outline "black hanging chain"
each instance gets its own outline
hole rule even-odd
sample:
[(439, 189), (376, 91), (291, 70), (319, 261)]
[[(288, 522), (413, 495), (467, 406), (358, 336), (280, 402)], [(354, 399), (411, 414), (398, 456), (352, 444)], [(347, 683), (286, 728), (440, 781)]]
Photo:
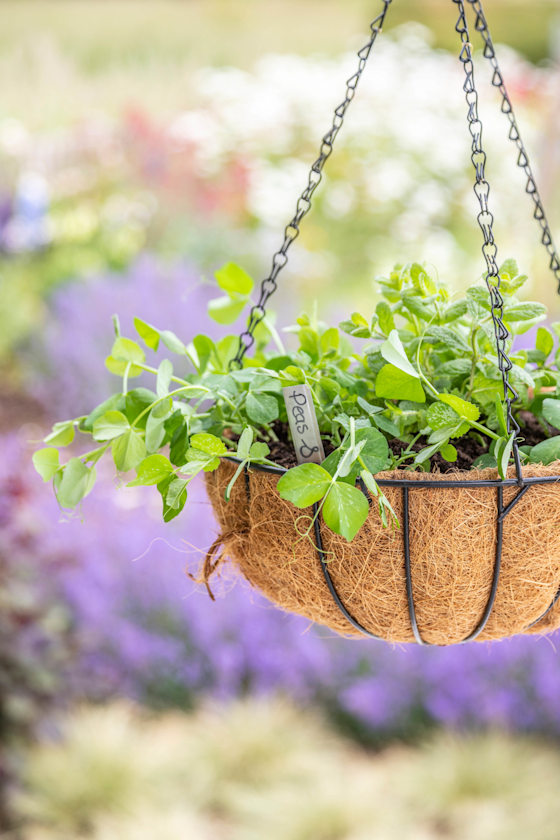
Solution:
[(278, 275), (288, 262), (288, 249), (300, 232), (300, 224), (311, 208), (311, 199), (322, 179), (322, 171), (333, 150), (333, 145), (342, 126), (347, 110), (355, 95), (356, 89), (378, 35), (382, 32), (387, 12), (392, 0), (382, 0), (384, 8), (371, 24), (371, 37), (367, 44), (358, 52), (359, 62), (357, 71), (347, 82), (347, 89), (344, 101), (335, 109), (332, 127), (323, 138), (319, 156), (311, 168), (308, 184), (298, 201), (295, 215), (285, 230), (284, 241), (281, 248), (274, 256), (270, 275), (262, 282), (259, 301), (251, 310), (247, 327), (240, 337), (237, 354), (230, 364), (232, 368), (242, 368), (244, 356), (254, 343), (254, 331), (266, 314), (265, 308), (269, 298), (276, 291)]
[(493, 68), (492, 85), (499, 89), (502, 99), (501, 111), (507, 116), (510, 123), (509, 137), (516, 145), (519, 151), (517, 165), (524, 170), (527, 177), (526, 191), (533, 199), (535, 206), (534, 218), (538, 221), (542, 231), (542, 242), (550, 257), (550, 267), (558, 283), (558, 290), (560, 295), (560, 259), (555, 246), (530, 163), (529, 157), (521, 137), (514, 111), (504, 81), (497, 59), (493, 42), (483, 8), (482, 0), (467, 0), (472, 6), (476, 16), (475, 28), (481, 35), (484, 41), (484, 57), (488, 59)]
[(460, 34), (462, 46), (459, 58), (463, 65), (465, 73), (464, 91), (469, 108), (467, 117), (472, 138), (472, 152), (471, 157), (476, 174), (474, 190), (480, 204), (480, 211), (478, 221), (484, 237), (484, 243), (482, 249), (487, 265), (486, 282), (490, 297), (499, 368), (502, 376), (507, 413), (508, 432), (515, 431), (513, 450), (518, 478), (522, 482), (522, 475), (517, 440), (520, 428), (513, 415), (512, 405), (519, 398), (508, 378), (513, 365), (507, 354), (507, 340), (510, 334), (503, 321), (504, 302), (500, 289), (500, 279), (497, 259), (498, 249), (494, 238), (493, 227), (494, 218), (489, 208), (490, 186), (485, 176), (487, 157), (482, 145), (483, 125), (478, 112), (478, 93), (476, 88), (474, 75), (473, 52), (463, 0), (452, 0), (459, 8), (459, 16), (455, 30)]

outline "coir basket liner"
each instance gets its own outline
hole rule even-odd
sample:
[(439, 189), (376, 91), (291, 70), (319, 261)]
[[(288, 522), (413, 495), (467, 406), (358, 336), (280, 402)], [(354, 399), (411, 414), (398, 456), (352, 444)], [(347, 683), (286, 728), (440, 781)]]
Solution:
[[(407, 472), (381, 473), (378, 480), (454, 482), (453, 489), (408, 487), (408, 506), (410, 575), (418, 637), (413, 631), (406, 585), (403, 487), (386, 484), (384, 490), (401, 522), (401, 529), (384, 529), (375, 505), (357, 537), (350, 544), (321, 522), (321, 537), (325, 560), (335, 589), (349, 614), (368, 632), (393, 643), (422, 642), (445, 646), (467, 640), (481, 621), (488, 606), (496, 571), (498, 531), (502, 531), (501, 562), (495, 600), (479, 641), (495, 640), (521, 633), (548, 633), (560, 626), (560, 601), (551, 608), (560, 587), (560, 481), (530, 485), (499, 526), (500, 496), (502, 492), (502, 511), (521, 493), (517, 485), (460, 488), (461, 481), (498, 480), (496, 469), (442, 475)], [(361, 634), (342, 614), (329, 590), (317, 550), (314, 532), (301, 540), (300, 534), (308, 528), (314, 511), (300, 511), (279, 497), (276, 487), (279, 476), (253, 469), (235, 485), (229, 504), (223, 495), (236, 467), (225, 461), (217, 472), (208, 475), (208, 492), (222, 532), (203, 569), (206, 583), (227, 557), (251, 584), (284, 610), (298, 613), (345, 636)], [(558, 476), (560, 462), (546, 467), (533, 465), (523, 468), (523, 479)], [(515, 478), (515, 468), (511, 468), (507, 477)]]

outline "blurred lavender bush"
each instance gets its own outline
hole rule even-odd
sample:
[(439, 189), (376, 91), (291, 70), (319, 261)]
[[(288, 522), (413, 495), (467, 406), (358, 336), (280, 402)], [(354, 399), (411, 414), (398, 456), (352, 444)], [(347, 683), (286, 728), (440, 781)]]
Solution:
[[(239, 580), (233, 588), (227, 579), (215, 604), (185, 574), (185, 565), (194, 572), (202, 552), (212, 540), (214, 530), (211, 513), (202, 488), (196, 503), (178, 519), (162, 527), (157, 503), (141, 487), (130, 491), (115, 491), (108, 474), (102, 477), (88, 503), (85, 518), (59, 525), (55, 501), (32, 473), (25, 448), (3, 440), (0, 479), (5, 487), (15, 477), (25, 487), (18, 527), (32, 526), (40, 536), (33, 560), (39, 573), (51, 557), (73, 558), (56, 572), (79, 633), (81, 651), (68, 682), (68, 694), (98, 699), (125, 694), (158, 706), (195, 704), (203, 694), (223, 698), (278, 691), (325, 707), (343, 726), (364, 738), (411, 734), (433, 722), (455, 727), (499, 726), (560, 733), (560, 661), (550, 639), (521, 638), (501, 643), (442, 649), (399, 648), (339, 638), (320, 628), (310, 628), (306, 620), (279, 612)], [(12, 559), (17, 563), (23, 551), (16, 546)]]
[(8, 437), (2, 441), (2, 478), (0, 482), (0, 828), (6, 828), (10, 821), (7, 802), (7, 793), (17, 769), (17, 750), (32, 736), (44, 715), (64, 698), (66, 681), (73, 656), (79, 651), (71, 613), (63, 598), (61, 571), (67, 561), (69, 551), (64, 546), (52, 552), (43, 541), (42, 532), (33, 509), (35, 490), (16, 440)]

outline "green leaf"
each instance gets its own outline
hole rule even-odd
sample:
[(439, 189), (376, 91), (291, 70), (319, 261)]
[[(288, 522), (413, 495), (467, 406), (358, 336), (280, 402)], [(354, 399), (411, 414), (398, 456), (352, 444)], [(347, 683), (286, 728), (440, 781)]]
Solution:
[(422, 385), (417, 376), (413, 377), (406, 372), (392, 364), (387, 364), (379, 372), (377, 376), (375, 385), (376, 389), (376, 396), (380, 398), (401, 400), (405, 399), (421, 403), (426, 402), (426, 397)]
[(444, 313), (443, 320), (444, 323), (448, 323), (457, 320), (465, 315), (467, 311), (467, 299), (463, 299), (448, 306)]
[(183, 342), (172, 332), (168, 330), (165, 330), (160, 332), (161, 339), (167, 348), (172, 352), (179, 355), (188, 355), (187, 349)]
[(509, 434), (507, 426), (506, 411), (503, 404), (498, 395), (496, 395), (495, 404), (496, 413), (501, 434), (505, 437)]
[(543, 353), (545, 360), (550, 355), (554, 347), (554, 339), (552, 334), (546, 327), (539, 327), (537, 331), (536, 345), (536, 349)]
[(193, 345), (197, 355), (199, 363), (199, 369), (201, 375), (206, 371), (209, 362), (216, 350), (214, 343), (209, 337), (201, 334), (196, 336), (193, 340)]
[(236, 482), (247, 465), (247, 461), (245, 460), (238, 466), (236, 471), (233, 476), (228, 485), (225, 492), (225, 498), (226, 502), (229, 502), (231, 495), (232, 490)]
[(429, 406), (427, 413), (427, 421), (430, 427), (433, 431), (437, 431), (441, 429), (456, 429), (460, 434), (453, 436), (461, 436), (469, 430), (470, 426), (466, 423), (462, 423), (461, 418), (455, 410), (450, 406), (440, 402), (436, 402)]
[(460, 417), (467, 421), (476, 422), (480, 416), (480, 411), (474, 404), (466, 401), (456, 396), (447, 394), (444, 394), (439, 397), (440, 401), (452, 407)]
[(467, 290), (467, 296), (476, 302), (480, 307), (488, 312), (491, 312), (491, 304), (490, 293), (486, 287), (478, 287), (474, 286)]
[(60, 467), (59, 457), (59, 453), (56, 448), (50, 447), (39, 450), (33, 454), (32, 459), (35, 469), (41, 476), (44, 482), (50, 481), (53, 477)]
[(154, 407), (148, 416), (146, 425), (145, 444), (147, 452), (151, 454), (156, 453), (163, 443), (165, 436), (165, 420), (170, 416), (170, 411), (168, 407), (163, 416), (158, 416), (157, 410), (162, 408), (160, 405)]
[(384, 435), (376, 429), (370, 427), (357, 430), (355, 435), (356, 447), (363, 443), (364, 445), (359, 455), (373, 475), (383, 470), (388, 458), (388, 444)]
[(351, 318), (340, 323), (339, 328), (344, 332), (358, 338), (371, 338), (371, 330), (368, 322), (358, 311), (351, 314)]
[(254, 286), (254, 281), (240, 266), (230, 261), (215, 272), (215, 277), (220, 287), (229, 294), (238, 294), (246, 296), (251, 294)]
[(173, 411), (173, 401), (171, 397), (167, 397), (153, 407), (151, 413), (155, 419), (159, 419), (163, 418), (167, 419)]
[(290, 469), (279, 481), (277, 487), (281, 498), (290, 502), (299, 508), (306, 508), (321, 500), (329, 488), (332, 482), (330, 474), (322, 467), (315, 464), (309, 463)]
[(100, 417), (93, 425), (93, 436), (96, 441), (106, 441), (111, 440), (123, 434), (126, 430), (130, 428), (130, 424), (126, 416), (121, 411), (110, 410)]
[[(157, 400), (157, 395), (151, 390), (144, 388), (137, 388), (127, 393), (126, 397), (124, 413), (131, 424), (135, 422), (141, 414)], [(147, 415), (145, 414), (138, 422), (138, 428), (145, 428), (147, 420)]]
[(463, 377), (470, 374), (472, 366), (471, 360), (467, 359), (452, 359), (442, 364), (437, 370), (437, 375), (443, 374), (453, 377)]
[(72, 458), (65, 466), (57, 493), (57, 498), (59, 503), (62, 508), (73, 508), (77, 506), (83, 498), (89, 494), (93, 488), (96, 476), (95, 468), (88, 469), (79, 458)]
[(166, 396), (169, 392), (171, 380), (173, 373), (173, 366), (170, 360), (164, 358), (158, 367), (157, 382), (156, 387), (157, 395), (159, 398)]
[(497, 468), (497, 462), (494, 456), (488, 453), (486, 453), (478, 457), (473, 463), (471, 469), (478, 469)]
[(183, 466), (186, 462), (186, 456), (185, 454), (188, 447), (188, 429), (187, 424), (183, 421), (174, 432), (170, 444), (170, 461), (176, 466)]
[[(507, 476), (507, 470), (515, 438), (515, 432), (512, 432), (508, 439), (501, 438), (497, 445), (495, 452), (498, 464), (498, 470), (501, 478), (505, 480)], [(501, 443), (501, 446), (497, 446)]]
[(149, 324), (138, 318), (134, 318), (134, 325), (138, 333), (148, 347), (156, 351), (158, 349), (160, 337), (158, 330)]
[(137, 377), (141, 375), (143, 371), (142, 368), (129, 362), (118, 360), (112, 356), (106, 357), (105, 364), (106, 367), (112, 374), (123, 377), (128, 367), (128, 377), (129, 379)]
[(387, 340), (382, 344), (380, 349), (384, 359), (392, 365), (410, 376), (419, 380), (419, 375), (409, 361), (397, 331), (394, 328), (391, 332)]
[(335, 482), (331, 487), (322, 509), (324, 521), (332, 531), (342, 536), (349, 542), (353, 540), (367, 519), (369, 512), (369, 503), (364, 494), (358, 489), (342, 482)]
[(129, 429), (125, 434), (113, 441), (112, 448), (112, 453), (116, 468), (120, 471), (126, 472), (139, 466), (141, 462), (147, 455), (146, 447), (144, 441), (133, 429)]
[(123, 338), (119, 338), (114, 341), (111, 353), (111, 357), (116, 360), (127, 363), (145, 363), (145, 355), (141, 347), (135, 342), (129, 339)]
[(390, 435), (394, 438), (398, 438), (400, 435), (400, 431), (398, 427), (390, 420), (381, 414), (382, 415), (376, 415), (371, 418), (371, 422), (377, 426), (380, 429)]
[(395, 330), (394, 318), (390, 306), (384, 301), (382, 301), (377, 304), (376, 310), (376, 314), (379, 320), (379, 326), (383, 335), (389, 336), (391, 332)]
[(226, 454), (228, 450), (225, 444), (217, 437), (211, 434), (205, 433), (193, 435), (190, 441), (192, 447), (205, 453), (218, 457)]
[(266, 443), (262, 442), (256, 442), (251, 445), (250, 452), (250, 461), (264, 460), (270, 453), (270, 449)]
[(547, 308), (543, 304), (536, 302), (524, 302), (522, 303), (514, 303), (505, 307), (503, 319), (509, 323), (520, 321), (528, 321), (546, 314)]
[(109, 410), (113, 410), (124, 411), (125, 407), (125, 398), (123, 394), (115, 394), (106, 400), (92, 411), (81, 425), (84, 430), (92, 432), (94, 423)]
[(550, 425), (557, 429), (560, 429), (560, 400), (550, 398), (543, 401), (542, 412), (545, 419)]
[(75, 433), (73, 421), (69, 421), (67, 422), (61, 422), (54, 424), (52, 432), (44, 438), (43, 442), (51, 444), (52, 447), (65, 447), (69, 445), (74, 441)]
[(175, 502), (179, 506), (173, 507), (169, 506), (166, 501), (166, 498), (170, 485), (176, 479), (171, 475), (156, 486), (162, 496), (163, 502), (163, 518), (166, 523), (177, 517), (184, 507), (187, 500), (187, 494), (186, 487)]
[(144, 459), (140, 464), (137, 471), (137, 478), (127, 484), (127, 487), (140, 486), (149, 486), (158, 484), (173, 472), (173, 468), (169, 460), (165, 456), (158, 454), (154, 454)]
[(211, 318), (221, 325), (229, 325), (235, 322), (242, 313), (249, 299), (235, 300), (228, 296), (223, 296), (210, 301), (208, 305), (208, 312)]
[(254, 437), (254, 432), (252, 427), (248, 427), (243, 430), (237, 446), (237, 456), (243, 460), (248, 460), (250, 455), (250, 449), (252, 445)]
[(187, 487), (188, 481), (184, 479), (175, 478), (170, 484), (168, 488), (165, 501), (169, 508), (181, 510), (184, 506), (187, 499)]
[(259, 425), (262, 425), (270, 423), (279, 417), (279, 404), (274, 396), (263, 394), (258, 395), (251, 392), (247, 395), (246, 404), (246, 411), (249, 419)]
[(445, 327), (435, 326), (430, 326), (425, 337), (429, 338), (433, 338), (444, 346), (448, 350), (460, 355), (471, 354), (471, 349), (466, 341), (456, 330)]
[(458, 453), (456, 448), (452, 444), (448, 444), (441, 448), (440, 453), (444, 460), (450, 463), (456, 462), (458, 458)]
[(552, 463), (560, 458), (560, 435), (551, 438), (540, 443), (532, 448), (529, 456), (531, 463), (540, 463), (547, 465)]
[(517, 276), (519, 272), (517, 262), (511, 258), (507, 258), (503, 263), (499, 270), (499, 276), (506, 274), (510, 280)]

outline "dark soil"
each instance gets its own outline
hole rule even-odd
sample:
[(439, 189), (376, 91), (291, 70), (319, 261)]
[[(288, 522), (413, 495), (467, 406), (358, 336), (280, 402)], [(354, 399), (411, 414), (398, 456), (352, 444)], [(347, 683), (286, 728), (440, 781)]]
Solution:
[[(487, 453), (489, 449), (490, 439), (480, 435), (484, 442), (468, 434), (452, 442), (458, 453), (458, 458), (456, 462), (446, 462), (439, 452), (430, 459), (430, 471), (445, 473), (455, 470), (469, 470), (478, 457)], [(273, 425), (273, 429), (280, 441), (271, 444), (269, 459), (287, 469), (298, 465), (294, 449), (289, 436), (289, 424), (276, 421)], [(523, 445), (533, 446), (546, 439), (546, 434), (536, 417), (529, 412), (521, 412), (520, 417), (523, 424), (520, 437), (523, 437)], [(394, 454), (399, 455), (407, 448), (407, 444), (397, 439), (392, 439), (389, 443), (389, 447)], [(428, 445), (427, 438), (422, 438), (412, 446), (412, 452), (417, 453)], [(325, 455), (327, 456), (336, 448), (327, 440), (323, 440)], [(403, 467), (413, 463), (414, 454), (410, 459), (404, 463)], [(550, 432), (554, 434), (555, 430), (551, 428)]]

